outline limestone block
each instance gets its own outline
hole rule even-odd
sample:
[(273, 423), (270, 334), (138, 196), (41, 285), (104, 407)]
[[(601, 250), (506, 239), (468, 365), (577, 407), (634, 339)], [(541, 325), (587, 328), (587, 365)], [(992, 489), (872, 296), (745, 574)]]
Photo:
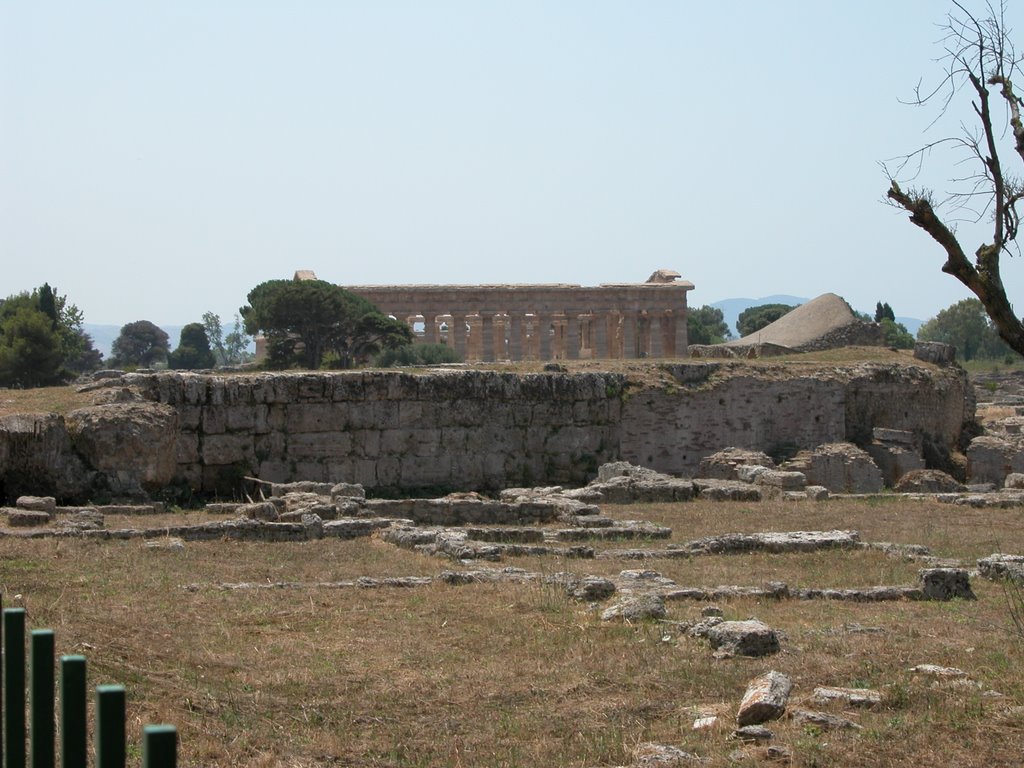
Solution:
[(851, 443), (831, 443), (818, 446), (812, 451), (802, 451), (793, 459), (785, 464), (783, 468), (803, 472), (809, 484), (823, 486), (835, 493), (873, 493), (881, 491), (883, 486), (881, 473), (869, 454)]
[(84, 408), (72, 411), (65, 419), (71, 439), (78, 453), (95, 469), (105, 474), (120, 487), (119, 491), (158, 490), (169, 484), (177, 469), (176, 452), (179, 427), (177, 411), (170, 406), (154, 403), (125, 403)]
[(710, 629), (706, 636), (714, 649), (723, 654), (758, 657), (777, 653), (780, 649), (777, 633), (767, 625), (756, 620), (728, 621), (718, 624)]
[(334, 403), (321, 403), (299, 402), (288, 405), (286, 412), (285, 431), (291, 434), (325, 432), (333, 432), (345, 430), (349, 425), (349, 409), (342, 404)]
[(51, 519), (51, 515), (45, 511), (29, 510), (14, 508), (6, 508), (5, 510), (7, 515), (8, 525), (12, 527), (37, 527), (47, 525)]
[(780, 718), (785, 712), (792, 686), (791, 677), (776, 671), (769, 672), (751, 681), (748, 685), (737, 714), (737, 722), (738, 726), (756, 725)]
[(925, 462), (919, 451), (915, 451), (901, 444), (875, 442), (867, 446), (866, 450), (881, 472), (884, 484), (889, 487), (895, 488), (898, 481), (909, 472), (925, 469)]
[(807, 483), (807, 478), (802, 472), (796, 471), (770, 470), (758, 474), (755, 481), (757, 485), (783, 490), (803, 490)]
[[(701, 459), (697, 473), (697, 477), (702, 478), (729, 480), (742, 479), (739, 475), (740, 468), (745, 466), (762, 467), (772, 469), (776, 467), (775, 462), (763, 452), (759, 451), (733, 447), (729, 447)], [(752, 482), (752, 479), (745, 479), (744, 482)]]
[(188, 405), (178, 407), (179, 420), (179, 424), (182, 430), (187, 430), (194, 431), (200, 428), (202, 413), (202, 408), (196, 405)]
[(663, 596), (652, 594), (642, 594), (629, 596), (604, 610), (601, 615), (601, 621), (609, 621), (618, 620), (629, 622), (664, 618), (666, 614), (665, 602)]
[(832, 730), (841, 729), (860, 730), (861, 726), (849, 719), (821, 712), (801, 709), (794, 709), (790, 715), (794, 722), (811, 725), (823, 730)]
[(920, 578), (924, 595), (929, 599), (945, 601), (955, 598), (972, 600), (977, 599), (971, 588), (968, 573), (965, 569), (955, 568), (929, 568), (920, 570)]
[(1019, 448), (1007, 440), (986, 435), (973, 438), (967, 450), (969, 483), (974, 484), (991, 483), (998, 488), (1002, 487), (1007, 476), (1015, 472), (1024, 472), (1024, 457)]
[(200, 461), (199, 446), (199, 437), (196, 433), (190, 432), (180, 432), (177, 437), (175, 450), (176, 462), (180, 464), (196, 463)]
[(903, 493), (956, 493), (964, 491), (965, 487), (951, 476), (941, 470), (929, 469), (917, 469), (903, 475), (894, 486), (894, 490)]
[(223, 434), (221, 435), (208, 435), (203, 437), (200, 448), (201, 460), (207, 465), (227, 465), (239, 462), (249, 463), (255, 458), (253, 448), (253, 439), (251, 435), (240, 434), (234, 435)]
[(939, 342), (919, 342), (914, 343), (914, 357), (920, 360), (938, 365), (949, 365), (956, 361), (956, 350), (955, 346)]
[(1015, 472), (1010, 474), (1005, 478), (1004, 487), (1008, 489), (1024, 489), (1024, 473)]
[(227, 431), (254, 430), (256, 423), (256, 409), (251, 405), (243, 405), (229, 406), (224, 409), (225, 419), (225, 427)]
[(846, 688), (818, 687), (813, 690), (812, 699), (816, 704), (830, 704), (835, 703), (845, 706), (850, 706), (870, 708), (881, 704), (882, 698), (880, 691), (864, 688)]
[(830, 495), (829, 490), (822, 486), (811, 485), (805, 489), (806, 497), (811, 500), (816, 501), (824, 501), (828, 499)]
[(365, 491), (364, 486), (354, 483), (340, 482), (333, 485), (330, 490), (330, 496), (334, 501), (340, 498), (351, 499), (365, 499)]
[(251, 519), (267, 521), (275, 521), (280, 517), (277, 508), (273, 503), (266, 501), (239, 505), (236, 510), (237, 515)]
[(1007, 579), (1024, 586), (1024, 556), (1011, 554), (994, 553), (988, 557), (979, 559), (977, 562), (980, 573), (987, 579)]
[(23, 510), (44, 512), (52, 516), (56, 510), (56, 501), (54, 497), (50, 496), (43, 497), (37, 496), (25, 495), (17, 498), (16, 503), (16, 507)]
[(351, 435), (346, 432), (313, 432), (309, 433), (293, 433), (288, 435), (287, 442), (287, 455), (291, 458), (302, 461), (347, 458), (353, 454), (353, 441)]
[(215, 405), (208, 405), (202, 408), (201, 421), (201, 431), (205, 434), (220, 434), (226, 432), (226, 410), (224, 407)]

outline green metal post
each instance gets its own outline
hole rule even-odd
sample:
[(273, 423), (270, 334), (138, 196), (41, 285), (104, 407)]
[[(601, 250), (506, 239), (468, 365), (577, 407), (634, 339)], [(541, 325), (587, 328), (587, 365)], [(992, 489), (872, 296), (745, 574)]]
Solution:
[(150, 725), (143, 728), (143, 768), (177, 768), (177, 732), (174, 725)]
[(95, 732), (96, 750), (96, 768), (124, 768), (126, 761), (126, 730), (125, 726), (126, 710), (125, 687), (116, 685), (101, 685), (96, 688), (96, 728)]
[(32, 630), (30, 637), (30, 655), (31, 685), (30, 708), (31, 715), (30, 726), (30, 763), (33, 768), (55, 768), (55, 724), (54, 720), (55, 690), (55, 639), (53, 630)]
[(60, 755), (62, 768), (87, 768), (87, 715), (86, 660), (84, 656), (76, 655), (61, 656), (60, 691)]
[(25, 663), (25, 610), (21, 608), (8, 608), (3, 611), (3, 631), (5, 640), (4, 659), (5, 697), (4, 724), (5, 728), (4, 747), (5, 768), (24, 768), (26, 759), (26, 741), (25, 703), (26, 686)]

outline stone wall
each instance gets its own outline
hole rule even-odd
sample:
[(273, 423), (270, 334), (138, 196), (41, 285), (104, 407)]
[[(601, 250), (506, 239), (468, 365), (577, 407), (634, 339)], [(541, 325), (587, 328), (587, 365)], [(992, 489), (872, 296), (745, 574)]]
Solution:
[[(702, 458), (728, 446), (762, 450), (778, 458), (828, 442), (869, 442), (874, 427), (908, 430), (950, 450), (957, 446), (963, 423), (974, 415), (963, 371), (922, 365), (861, 364), (826, 367), (707, 362), (664, 366), (649, 365), (629, 376), (617, 373), (507, 373), (484, 371), (296, 373), (209, 375), (175, 372), (130, 374), (94, 385), (117, 399), (135, 398), (135, 407), (100, 405), (30, 424), (11, 417), (0, 421), (0, 491), (53, 495), (70, 501), (103, 490), (116, 497), (137, 488), (150, 492), (170, 474), (175, 484), (206, 493), (236, 494), (243, 475), (274, 482), (298, 480), (358, 482), (376, 493), (487, 490), (538, 484), (584, 484), (603, 462), (625, 460), (668, 473), (693, 476)], [(108, 430), (106, 439), (89, 431)]]

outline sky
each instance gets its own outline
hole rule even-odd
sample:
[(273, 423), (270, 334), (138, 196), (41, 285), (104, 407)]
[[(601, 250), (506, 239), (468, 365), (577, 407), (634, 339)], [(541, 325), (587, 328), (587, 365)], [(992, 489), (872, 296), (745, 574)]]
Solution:
[[(315, 1), (217, 0), (0, 3), (0, 296), (51, 283), (83, 311), (86, 322), (118, 325), (141, 319), (183, 325), (212, 310), (229, 320), (256, 284), (307, 269), (338, 284), (450, 283), (643, 282), (656, 268), (672, 268), (694, 284), (691, 307), (734, 297), (839, 293), (861, 312), (887, 301), (897, 315), (925, 319), (971, 294), (941, 269), (943, 251), (883, 200), (888, 183), (879, 162), (905, 154), (970, 120), (970, 105), (961, 99), (929, 130), (938, 111), (900, 103), (940, 76), (940, 27), (949, 5), (939, 0), (669, 2), (665, 0)], [(962, 169), (955, 156), (935, 152), (918, 181), (942, 192)], [(1004, 261), (1004, 279), (1011, 297), (1024, 294), (1024, 257)], [(958, 231), (969, 253), (990, 234), (988, 224), (963, 221)]]

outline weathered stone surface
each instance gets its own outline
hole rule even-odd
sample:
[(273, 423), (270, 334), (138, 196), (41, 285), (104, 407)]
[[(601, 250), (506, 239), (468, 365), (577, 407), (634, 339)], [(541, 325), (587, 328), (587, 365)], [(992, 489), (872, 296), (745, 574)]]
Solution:
[(894, 490), (903, 493), (955, 493), (964, 491), (965, 487), (954, 478), (946, 473), (936, 469), (916, 469), (901, 476), (894, 486)]
[(356, 499), (365, 499), (365, 489), (361, 484), (345, 483), (337, 483), (331, 487), (329, 495), (333, 499), (343, 498)]
[(783, 465), (783, 469), (803, 473), (808, 484), (822, 486), (834, 493), (872, 493), (880, 491), (883, 487), (881, 473), (868, 453), (850, 443), (829, 443), (817, 447), (811, 451), (802, 451), (794, 458)]
[(53, 495), (62, 499), (82, 499), (90, 495), (96, 474), (75, 451), (63, 420), (59, 415), (17, 414), (0, 417), (0, 480), (9, 499), (24, 495)]
[(251, 519), (266, 521), (276, 521), (279, 517), (278, 509), (272, 502), (266, 501), (239, 505), (234, 509), (238, 515)]
[(755, 485), (736, 480), (699, 479), (692, 482), (700, 499), (712, 501), (760, 501), (762, 497), (761, 490)]
[(979, 559), (977, 563), (980, 573), (985, 577), (991, 579), (1007, 579), (1024, 586), (1024, 556), (1012, 554), (994, 553), (988, 557)]
[(51, 519), (51, 515), (44, 511), (30, 510), (14, 508), (4, 508), (7, 516), (8, 525), (12, 527), (35, 527), (47, 525)]
[(583, 602), (597, 602), (609, 599), (617, 591), (614, 583), (609, 579), (593, 576), (589, 576), (579, 579), (573, 579), (566, 583), (567, 594), (573, 599)]
[(296, 481), (287, 483), (273, 483), (271, 486), (271, 495), (277, 497), (284, 497), (291, 494), (331, 497), (335, 484), (322, 482), (308, 481)]
[(706, 537), (684, 543), (680, 548), (692, 553), (737, 553), (755, 551), (765, 551), (778, 553), (791, 552), (807, 552), (838, 548), (855, 548), (861, 545), (860, 534), (855, 531), (832, 530), (834, 531), (807, 531), (773, 532), (742, 534), (728, 534)]
[(650, 594), (635, 594), (625, 598), (604, 610), (601, 615), (601, 621), (620, 620), (630, 622), (664, 618), (666, 614), (665, 601), (660, 595)]
[(685, 765), (698, 764), (703, 762), (699, 756), (685, 751), (673, 746), (653, 743), (642, 743), (634, 750), (632, 768), (666, 768)]
[(972, 440), (967, 450), (969, 483), (991, 483), (998, 488), (1002, 487), (1008, 474), (1024, 472), (1024, 453), (1010, 441), (990, 435), (982, 435)]
[(949, 365), (955, 362), (956, 356), (956, 350), (955, 346), (939, 342), (927, 342), (917, 341), (914, 346), (914, 357), (922, 361), (938, 365)]
[(770, 489), (782, 491), (795, 490), (801, 490), (806, 486), (807, 478), (802, 472), (796, 471), (772, 470), (768, 470), (757, 475), (755, 479), (755, 484), (761, 486), (766, 489)]
[(58, 517), (54, 526), (55, 530), (62, 531), (73, 531), (96, 530), (102, 529), (105, 523), (104, 515), (99, 512), (95, 509), (90, 509), (86, 508)]
[(913, 667), (908, 671), (913, 673), (929, 677), (944, 679), (967, 678), (967, 673), (962, 669), (931, 664), (921, 664)]
[(804, 490), (807, 498), (813, 501), (825, 501), (830, 497), (830, 493), (828, 489), (823, 486), (811, 485)]
[(756, 620), (746, 621), (725, 621), (711, 628), (707, 633), (706, 637), (716, 651), (723, 654), (753, 657), (759, 657), (776, 653), (780, 650), (779, 642), (777, 633), (767, 625)]
[(747, 725), (736, 729), (731, 736), (737, 740), (755, 743), (771, 741), (774, 737), (774, 733), (769, 729), (762, 725)]
[(795, 709), (789, 715), (795, 722), (812, 725), (823, 730), (835, 730), (839, 729), (860, 730), (861, 726), (849, 719), (818, 711)]
[(780, 718), (785, 712), (793, 682), (789, 676), (773, 670), (749, 682), (737, 713), (737, 724), (741, 726), (756, 725)]
[(968, 571), (958, 568), (929, 568), (920, 570), (920, 576), (923, 594), (929, 599), (945, 601), (956, 598), (973, 600), (977, 598), (970, 587)]
[(73, 411), (64, 418), (75, 451), (91, 466), (103, 474), (112, 492), (119, 495), (135, 496), (162, 489), (172, 481), (177, 469), (176, 451), (179, 423), (177, 410), (168, 405), (145, 402), (87, 407)]
[(599, 467), (597, 480), (589, 484), (588, 488), (599, 493), (602, 501), (606, 503), (617, 504), (668, 502), (689, 500), (694, 495), (694, 487), (692, 482), (667, 475), (642, 467), (632, 465), (626, 462), (616, 462)]
[(775, 462), (766, 454), (760, 451), (734, 447), (729, 447), (701, 459), (696, 476), (700, 478), (731, 480), (739, 479), (751, 483), (751, 479), (740, 477), (739, 473), (742, 467), (761, 467), (771, 469), (775, 469)]
[(15, 507), (24, 510), (45, 512), (52, 516), (56, 511), (56, 501), (54, 497), (50, 496), (45, 497), (31, 496), (20, 496), (16, 501)]
[(843, 706), (863, 707), (868, 708), (875, 707), (881, 703), (882, 697), (880, 692), (872, 689), (858, 688), (816, 687), (813, 692), (811, 699), (817, 704), (839, 704)]

